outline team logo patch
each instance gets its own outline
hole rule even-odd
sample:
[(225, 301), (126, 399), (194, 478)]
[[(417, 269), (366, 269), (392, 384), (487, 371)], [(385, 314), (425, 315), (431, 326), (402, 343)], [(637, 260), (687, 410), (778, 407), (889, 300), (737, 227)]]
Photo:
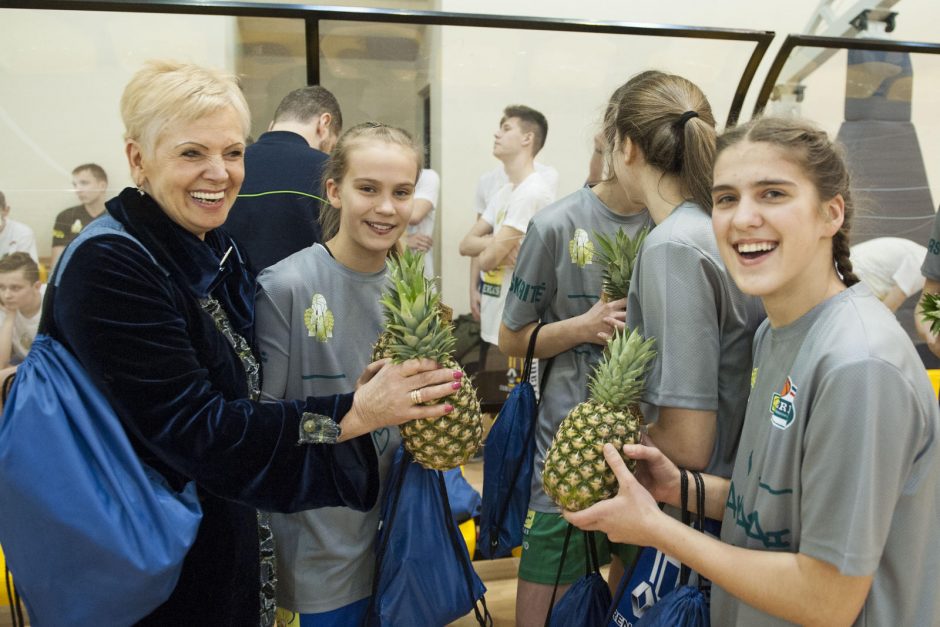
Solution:
[(569, 253), (571, 258), (571, 262), (581, 268), (592, 263), (594, 252), (594, 246), (585, 230), (579, 228), (575, 230), (573, 237), (569, 242)]
[(324, 342), (333, 336), (334, 316), (327, 306), (327, 302), (324, 296), (318, 293), (313, 295), (311, 307), (305, 310), (304, 315), (304, 322), (307, 329), (309, 337), (314, 337), (317, 341)]
[(793, 422), (795, 415), (795, 400), (797, 388), (788, 376), (787, 379), (780, 393), (775, 393), (772, 398), (770, 406), (771, 418), (771, 422), (774, 427), (783, 430), (787, 429)]

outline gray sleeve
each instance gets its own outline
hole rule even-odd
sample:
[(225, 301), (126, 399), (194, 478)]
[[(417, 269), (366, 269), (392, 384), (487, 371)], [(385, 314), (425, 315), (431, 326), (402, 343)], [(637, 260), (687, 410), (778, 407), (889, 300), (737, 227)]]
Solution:
[(658, 416), (657, 407), (672, 407), (712, 412), (718, 408), (718, 373), (720, 354), (720, 343), (717, 293), (721, 285), (721, 271), (712, 260), (694, 247), (676, 242), (667, 241), (643, 249), (637, 263), (628, 303), (627, 326), (638, 330), (646, 338), (655, 338), (657, 354), (648, 373), (643, 401), (655, 407), (647, 408), (647, 419), (653, 422)]
[(893, 365), (870, 359), (849, 364), (830, 371), (821, 382), (809, 409), (811, 418), (804, 434), (804, 452), (801, 471), (802, 494), (800, 503), (802, 532), (800, 552), (834, 565), (841, 573), (851, 576), (871, 575), (878, 567), (893, 519), (898, 497), (917, 486), (908, 485), (917, 453), (925, 446), (924, 437), (927, 414), (910, 382)]
[(276, 400), (285, 398), (289, 365), (290, 339), (290, 317), (292, 298), (288, 289), (278, 289), (282, 283), (272, 280), (272, 274), (266, 269), (259, 275), (255, 303), (255, 333), (262, 364), (262, 400)]
[(927, 252), (920, 272), (928, 279), (935, 281), (940, 281), (940, 213), (939, 211), (935, 219), (932, 234), (927, 246)]
[(528, 324), (540, 320), (553, 298), (557, 287), (556, 283), (554, 246), (547, 243), (537, 225), (532, 223), (524, 239), (519, 252), (504, 307), (502, 321), (509, 329), (516, 331)]

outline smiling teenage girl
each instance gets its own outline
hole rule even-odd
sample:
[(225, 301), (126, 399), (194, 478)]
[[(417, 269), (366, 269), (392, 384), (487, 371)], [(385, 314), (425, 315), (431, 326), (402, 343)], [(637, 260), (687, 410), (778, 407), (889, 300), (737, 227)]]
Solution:
[[(263, 396), (272, 399), (301, 397), (315, 390), (320, 394), (355, 390), (357, 376), (370, 361), (372, 346), (381, 332), (383, 318), (379, 299), (386, 282), (386, 259), (407, 227), (413, 206), (413, 193), (421, 162), (419, 151), (405, 131), (371, 122), (351, 128), (341, 136), (323, 173), (327, 200), (320, 212), (325, 244), (316, 244), (275, 264), (260, 274), (256, 326), (263, 359)], [(298, 625), (359, 625), (371, 590), (374, 559), (373, 542), (380, 512), (378, 506), (365, 513), (339, 507), (272, 516), (279, 579), (278, 606), (300, 614)], [(383, 482), (400, 439), (397, 427), (375, 430), (372, 435), (379, 462), (379, 477)]]
[(940, 492), (940, 417), (933, 392), (912, 344), (890, 312), (854, 277), (848, 255), (848, 232), (853, 210), (848, 174), (841, 156), (822, 131), (796, 120), (764, 119), (725, 134), (719, 142), (713, 189), (715, 234), (729, 270), (744, 292), (760, 296), (769, 316), (755, 337), (753, 384), (732, 479), (706, 476), (706, 514), (724, 516), (720, 543), (661, 515), (654, 501), (678, 502), (679, 470), (655, 448), (642, 446), (624, 447), (628, 456), (641, 460), (635, 480), (609, 445), (604, 452), (622, 484), (619, 496), (568, 517), (580, 527), (604, 529), (612, 538), (654, 545), (712, 580), (712, 624), (759, 626), (795, 623), (819, 625), (935, 625), (940, 618), (940, 597), (935, 593), (940, 546), (935, 540)]

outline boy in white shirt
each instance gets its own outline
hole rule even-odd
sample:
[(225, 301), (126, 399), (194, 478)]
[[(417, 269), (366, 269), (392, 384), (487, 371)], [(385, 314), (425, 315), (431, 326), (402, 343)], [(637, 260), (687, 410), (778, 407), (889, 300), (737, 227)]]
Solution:
[(26, 252), (16, 252), (4, 256), (0, 261), (0, 367), (15, 366), (24, 360), (38, 331), (45, 285), (40, 282), (38, 265)]
[(491, 199), (483, 213), (461, 242), (459, 252), (465, 256), (477, 257), (483, 276), (481, 307), (481, 337), (490, 344), (497, 345), (500, 322), (516, 256), (529, 221), (536, 212), (554, 200), (554, 193), (535, 171), (534, 158), (544, 145), (548, 128), (546, 119), (540, 112), (522, 105), (506, 107), (498, 130), (495, 134), (493, 153), (503, 164), (508, 180)]

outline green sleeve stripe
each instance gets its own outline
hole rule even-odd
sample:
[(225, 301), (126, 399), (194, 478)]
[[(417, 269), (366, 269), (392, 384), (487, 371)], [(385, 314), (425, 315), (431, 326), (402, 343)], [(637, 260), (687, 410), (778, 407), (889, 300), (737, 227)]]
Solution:
[(253, 198), (276, 194), (290, 194), (303, 196), (318, 200), (322, 202), (327, 202), (326, 200), (316, 195), (294, 190), (276, 190), (274, 191), (270, 191), (251, 194), (239, 194), (236, 198)]

